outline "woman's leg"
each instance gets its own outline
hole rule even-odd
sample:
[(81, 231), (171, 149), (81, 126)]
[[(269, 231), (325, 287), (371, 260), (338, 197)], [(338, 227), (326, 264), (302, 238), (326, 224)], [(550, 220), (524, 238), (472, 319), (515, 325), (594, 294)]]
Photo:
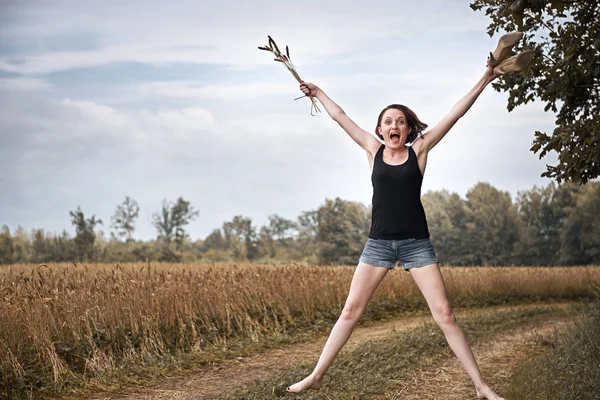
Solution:
[(408, 269), (414, 280), (424, 296), (427, 303), (431, 311), (435, 321), (442, 330), (449, 345), (461, 363), (472, 380), (476, 387), (478, 398), (486, 398), (492, 400), (503, 400), (484, 382), (469, 345), (461, 328), (457, 323), (449, 303), (445, 286), (441, 272), (437, 263), (426, 266)]
[(369, 265), (361, 262), (356, 269), (351, 283), (348, 297), (340, 317), (335, 324), (330, 334), (315, 368), (311, 374), (303, 380), (287, 388), (289, 392), (298, 393), (310, 388), (316, 389), (321, 386), (323, 377), (336, 356), (348, 340), (362, 315), (372, 295), (388, 271), (388, 268)]

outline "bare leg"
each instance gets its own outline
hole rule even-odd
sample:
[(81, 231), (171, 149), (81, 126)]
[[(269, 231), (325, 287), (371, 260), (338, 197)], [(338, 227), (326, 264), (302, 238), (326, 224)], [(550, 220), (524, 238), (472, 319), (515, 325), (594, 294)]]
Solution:
[(500, 397), (484, 382), (469, 345), (461, 328), (457, 323), (449, 303), (445, 286), (441, 272), (437, 263), (426, 266), (409, 269), (411, 275), (423, 294), (436, 322), (442, 330), (450, 347), (453, 351), (463, 366), (475, 385), (478, 398), (493, 400), (505, 400)]
[(287, 392), (299, 393), (307, 389), (317, 389), (321, 387), (323, 377), (336, 356), (349, 339), (356, 325), (363, 314), (370, 299), (375, 290), (388, 272), (387, 268), (374, 266), (360, 262), (357, 267), (354, 274), (347, 299), (341, 315), (335, 324), (326, 343), (316, 366), (312, 373), (305, 379), (287, 388)]

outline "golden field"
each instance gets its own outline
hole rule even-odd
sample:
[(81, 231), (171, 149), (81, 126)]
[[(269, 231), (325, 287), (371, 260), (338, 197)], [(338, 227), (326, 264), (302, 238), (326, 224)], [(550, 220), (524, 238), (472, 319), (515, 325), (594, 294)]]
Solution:
[[(140, 264), (92, 264), (14, 265), (0, 267), (0, 350), (1, 380), (0, 397), (58, 394), (72, 386), (95, 380), (110, 381), (111, 374), (132, 365), (149, 364), (162, 359), (207, 352), (214, 346), (226, 347), (235, 341), (267, 343), (273, 338), (294, 338), (313, 331), (326, 331), (337, 318), (347, 294), (354, 267), (215, 264)], [(557, 300), (579, 299), (590, 296), (600, 285), (600, 267), (443, 267), (443, 273), (453, 305), (461, 307)], [(365, 315), (365, 321), (426, 309), (421, 295), (408, 273), (398, 268), (389, 274), (378, 289)]]

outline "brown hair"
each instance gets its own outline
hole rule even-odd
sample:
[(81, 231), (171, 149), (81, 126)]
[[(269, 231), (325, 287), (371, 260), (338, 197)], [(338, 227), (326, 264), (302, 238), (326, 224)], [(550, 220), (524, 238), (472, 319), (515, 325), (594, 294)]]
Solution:
[(407, 119), (407, 123), (411, 131), (407, 139), (407, 143), (415, 139), (418, 134), (424, 130), (428, 125), (422, 122), (413, 111), (409, 108), (403, 105), (397, 104), (392, 104), (383, 109), (379, 115), (375, 131), (376, 135), (382, 140), (384, 139), (379, 133), (377, 128), (380, 126), (382, 118), (385, 112), (390, 109), (396, 109), (402, 111)]

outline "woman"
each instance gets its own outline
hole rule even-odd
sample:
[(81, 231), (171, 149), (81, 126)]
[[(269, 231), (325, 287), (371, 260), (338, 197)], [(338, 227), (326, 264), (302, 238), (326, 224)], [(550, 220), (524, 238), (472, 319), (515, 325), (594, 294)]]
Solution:
[(477, 397), (493, 400), (503, 400), (484, 382), (469, 345), (462, 330), (456, 321), (449, 303), (447, 293), (434, 250), (430, 241), (425, 215), (420, 199), (421, 182), (426, 168), (428, 153), (469, 109), (487, 85), (503, 73), (524, 70), (529, 64), (534, 52), (527, 52), (508, 58), (511, 54), (510, 49), (523, 35), (513, 32), (502, 37), (496, 50), (489, 58), (487, 68), (483, 76), (437, 125), (425, 134), (421, 133), (427, 126), (407, 107), (395, 104), (387, 107), (380, 113), (376, 128), (376, 135), (384, 142), (383, 146), (374, 136), (360, 128), (322, 90), (312, 83), (302, 82), (299, 87), (303, 93), (317, 98), (329, 114), (367, 154), (372, 173), (372, 180), (374, 189), (371, 231), (352, 280), (348, 297), (340, 317), (334, 326), (313, 372), (303, 380), (287, 388), (287, 392), (296, 393), (321, 387), (324, 375), (336, 356), (348, 340), (364, 311), (373, 293), (387, 273), (398, 261), (410, 273), (424, 296), (436, 322), (442, 330), (448, 343), (475, 385)]

